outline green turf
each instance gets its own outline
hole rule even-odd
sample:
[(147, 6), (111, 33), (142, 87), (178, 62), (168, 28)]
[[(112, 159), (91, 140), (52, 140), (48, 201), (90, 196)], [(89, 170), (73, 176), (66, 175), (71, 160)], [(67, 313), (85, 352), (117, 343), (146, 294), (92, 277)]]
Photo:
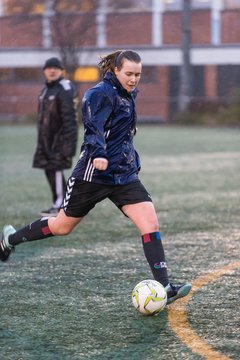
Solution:
[[(71, 235), (64, 237), (52, 238), (18, 246), (8, 263), (0, 263), (0, 360), (86, 360), (135, 360), (184, 359), (197, 360), (203, 359), (180, 341), (169, 325), (167, 308), (157, 317), (143, 317), (134, 310), (131, 303), (131, 292), (136, 283), (151, 276), (142, 251), (141, 240), (135, 228), (110, 202), (106, 201), (97, 206)], [(141, 179), (152, 194), (159, 218), (170, 274), (174, 281), (190, 281), (239, 259), (240, 248), (239, 207), (240, 193), (240, 129), (152, 127), (140, 126), (135, 142), (142, 161)], [(40, 210), (50, 205), (50, 193), (42, 171), (31, 167), (36, 138), (36, 127), (0, 127), (0, 169), (1, 189), (0, 225), (11, 223), (18, 228), (38, 218)], [(195, 332), (222, 354), (232, 359), (239, 359), (239, 268), (198, 290), (188, 304), (188, 319)]]

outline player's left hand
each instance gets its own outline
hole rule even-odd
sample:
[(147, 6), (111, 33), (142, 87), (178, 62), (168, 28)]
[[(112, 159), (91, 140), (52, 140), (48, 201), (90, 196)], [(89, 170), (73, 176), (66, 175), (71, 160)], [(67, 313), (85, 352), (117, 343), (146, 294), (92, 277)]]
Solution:
[(108, 166), (108, 160), (104, 158), (95, 158), (93, 161), (93, 165), (95, 169), (100, 170), (106, 170)]

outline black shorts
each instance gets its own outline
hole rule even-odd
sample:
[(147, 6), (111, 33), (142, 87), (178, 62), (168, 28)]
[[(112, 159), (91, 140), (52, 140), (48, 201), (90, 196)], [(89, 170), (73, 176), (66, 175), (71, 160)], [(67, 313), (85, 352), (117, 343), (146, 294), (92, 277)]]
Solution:
[(107, 185), (88, 182), (80, 180), (70, 177), (68, 180), (66, 193), (61, 207), (65, 212), (66, 215), (70, 217), (84, 217), (90, 210), (94, 208), (96, 204), (107, 198), (111, 200), (120, 210), (125, 205), (138, 203), (146, 201), (152, 202), (151, 197), (145, 188), (139, 180), (125, 185)]

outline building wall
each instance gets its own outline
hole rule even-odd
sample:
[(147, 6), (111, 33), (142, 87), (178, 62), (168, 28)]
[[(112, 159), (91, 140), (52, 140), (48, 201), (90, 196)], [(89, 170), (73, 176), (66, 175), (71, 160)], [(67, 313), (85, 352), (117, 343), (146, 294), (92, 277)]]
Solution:
[[(139, 45), (152, 46), (152, 13), (112, 13), (107, 15), (106, 26), (106, 46)], [(9, 48), (26, 47), (43, 47), (42, 35), (43, 31), (42, 26), (42, 16), (20, 17), (9, 17), (0, 17), (0, 26), (1, 30), (0, 45), (0, 49), (5, 47)], [(95, 46), (97, 37), (96, 22), (94, 16), (89, 14), (85, 15), (69, 15), (63, 22), (67, 25), (71, 24), (71, 30), (76, 28), (73, 33), (76, 38), (77, 44), (87, 46)], [(196, 10), (192, 12), (192, 24), (191, 28), (192, 34), (192, 45), (211, 44), (211, 12), (206, 10)], [(162, 45), (179, 45), (181, 42), (181, 13), (176, 11), (169, 11), (162, 14)], [(224, 11), (222, 14), (222, 35), (223, 43), (240, 43), (240, 11)], [(63, 30), (66, 35), (70, 35), (66, 26)], [(51, 24), (52, 31), (54, 35), (53, 18)], [(80, 39), (84, 36), (84, 41)], [(54, 37), (56, 42), (56, 33)]]
[(223, 11), (222, 14), (221, 28), (222, 38), (222, 43), (226, 44), (231, 43), (236, 43), (240, 44), (240, 10), (229, 10), (227, 11)]
[(211, 15), (210, 11), (202, 10), (198, 10), (193, 13), (192, 18), (192, 43), (195, 44), (200, 44), (202, 45), (207, 44), (211, 44)]
[(34, 16), (31, 18), (27, 18), (23, 20), (20, 16), (15, 18), (11, 17), (6, 17), (0, 18), (0, 30), (1, 34), (0, 39), (0, 50), (2, 46), (3, 47), (15, 48), (18, 47), (22, 48), (27, 47), (42, 47), (41, 16)]
[(151, 14), (147, 13), (124, 14), (114, 14), (108, 15), (107, 20), (107, 46), (113, 46), (117, 45), (118, 47), (127, 46), (134, 44), (134, 46), (144, 45), (148, 46), (151, 42)]
[(181, 40), (181, 17), (179, 12), (167, 12), (163, 14), (163, 44), (166, 45), (176, 45), (180, 44)]
[(41, 86), (40, 84), (22, 84), (24, 83), (16, 84), (12, 84), (0, 83), (0, 119), (6, 120), (10, 120), (19, 121), (23, 118), (35, 116), (37, 108), (37, 102), (38, 96)]
[[(181, 45), (181, 13), (177, 11), (167, 11), (162, 14), (162, 21), (159, 22), (162, 44), (159, 48), (159, 52), (152, 55), (144, 69), (143, 77), (139, 87), (140, 91), (137, 102), (139, 118), (151, 121), (169, 121), (177, 111), (177, 106), (179, 86), (179, 65), (171, 63), (169, 57), (157, 65), (156, 54), (161, 60), (162, 49), (179, 49)], [(110, 48), (133, 48), (138, 51), (145, 49), (155, 49), (152, 44), (153, 40), (152, 17), (151, 12), (143, 12), (139, 13), (111, 13), (106, 16), (106, 31), (105, 35), (106, 47), (99, 49), (99, 55), (108, 52)], [(1, 58), (0, 61), (0, 117), (12, 116), (14, 118), (34, 114), (36, 110), (37, 96), (43, 82), (41, 75), (41, 66), (37, 68), (40, 74), (38, 78), (26, 79), (22, 80), (13, 76), (9, 78), (4, 76), (5, 67), (1, 70)], [(30, 18), (12, 17), (8, 16), (0, 18), (0, 50), (13, 49), (12, 56), (18, 52), (30, 48), (47, 51), (43, 47), (43, 24), (41, 16), (34, 16)], [(225, 82), (220, 65), (212, 63), (212, 59), (204, 57), (204, 64), (198, 59), (192, 69), (192, 95), (199, 98), (215, 99), (223, 94), (218, 83), (226, 84), (226, 88), (236, 87), (236, 76), (232, 75), (237, 71), (238, 65), (227, 64), (224, 68), (226, 78), (232, 79)], [(96, 18), (91, 14), (65, 17), (62, 37), (76, 36), (76, 46), (92, 49), (96, 48), (98, 34)], [(205, 47), (209, 45), (209, 49), (216, 49), (216, 45), (212, 47), (212, 19), (210, 10), (193, 10), (191, 24), (192, 47)], [(240, 11), (225, 10), (221, 12), (221, 42), (225, 45), (233, 44), (240, 46)], [(58, 39), (52, 19), (50, 24), (53, 35), (53, 49), (57, 49)], [(79, 95), (83, 95), (83, 91), (94, 84), (91, 82), (78, 83)], [(70, 23), (73, 30), (72, 34), (67, 30)], [(96, 66), (98, 59), (94, 59)]]

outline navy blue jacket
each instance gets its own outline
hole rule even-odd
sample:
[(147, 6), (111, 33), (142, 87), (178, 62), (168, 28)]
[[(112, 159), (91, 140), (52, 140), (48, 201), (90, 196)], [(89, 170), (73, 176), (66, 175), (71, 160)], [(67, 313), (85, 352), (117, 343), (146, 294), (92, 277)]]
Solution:
[[(138, 178), (138, 173), (140, 169), (140, 162), (139, 157), (134, 148), (133, 143), (133, 137), (136, 132), (136, 122), (137, 118), (135, 108), (135, 98), (137, 93), (136, 89), (130, 94), (123, 88), (115, 76), (109, 72), (107, 72), (102, 82), (87, 91), (83, 97), (82, 112), (84, 128), (84, 141), (81, 148), (80, 158), (73, 171), (72, 176), (78, 179), (90, 182), (114, 185), (121, 185), (136, 181)], [(109, 162), (108, 168), (104, 171), (93, 169), (92, 160), (99, 157), (106, 158)]]

